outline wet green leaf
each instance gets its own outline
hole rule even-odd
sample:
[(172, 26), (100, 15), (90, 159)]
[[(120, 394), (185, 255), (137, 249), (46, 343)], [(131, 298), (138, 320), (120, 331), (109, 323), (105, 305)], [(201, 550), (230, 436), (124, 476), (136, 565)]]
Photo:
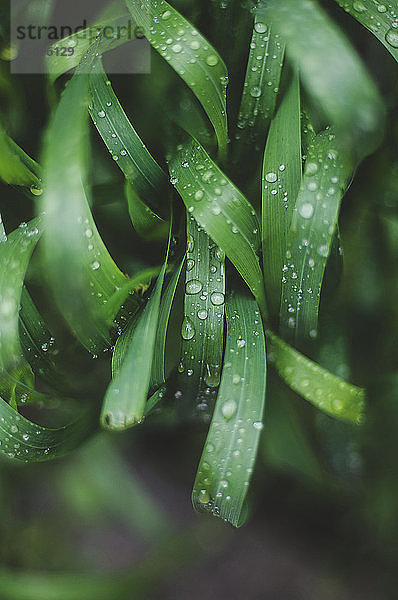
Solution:
[(266, 379), (265, 342), (260, 313), (254, 299), (241, 295), (232, 295), (226, 302), (227, 328), (227, 341), (220, 388), (213, 417), (200, 462), (193, 489), (193, 503), (197, 510), (208, 511), (235, 526), (241, 525), (241, 515), (243, 503), (247, 492), (256, 457), (257, 449), (263, 425), (262, 421), (265, 399)]

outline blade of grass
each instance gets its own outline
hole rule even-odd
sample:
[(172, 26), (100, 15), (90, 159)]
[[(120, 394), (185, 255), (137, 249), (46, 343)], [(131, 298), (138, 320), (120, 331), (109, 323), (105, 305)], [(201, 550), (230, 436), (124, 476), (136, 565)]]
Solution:
[(189, 212), (232, 262), (247, 284), (255, 297), (265, 318), (267, 313), (265, 298), (263, 277), (257, 254), (260, 243), (260, 228), (257, 216), (249, 202), (219, 168), (196, 140), (191, 140), (182, 145), (170, 161), (171, 181), (181, 196)]
[(301, 158), (300, 107), (300, 93), (298, 75), (294, 74), (274, 118), (271, 123), (263, 161), (262, 186), (262, 240), (264, 275), (266, 286), (267, 299), (272, 317), (277, 321), (280, 308), (282, 269), (286, 258), (287, 238), (293, 211), (300, 185), (302, 173)]
[(161, 204), (166, 195), (167, 178), (164, 172), (153, 158), (129, 120), (118, 100), (102, 67), (101, 56), (94, 58), (93, 67), (90, 73), (90, 114), (97, 129), (108, 149), (127, 179), (133, 186), (136, 192), (143, 203), (150, 206), (156, 206), (165, 213), (165, 206)]
[(37, 195), (41, 194), (40, 169), (36, 162), (25, 153), (7, 134), (0, 121), (0, 177), (5, 183), (12, 184), (29, 188), (32, 194)]
[(187, 212), (187, 257), (185, 281), (184, 316), (181, 332), (182, 339), (181, 360), (178, 368), (183, 398), (180, 412), (186, 417), (199, 416), (206, 420), (210, 418), (213, 409), (216, 391), (219, 385), (223, 350), (225, 289), (225, 254), (211, 239)]
[(351, 0), (335, 0), (342, 8), (358, 21), (372, 33), (373, 33), (398, 62), (398, 54), (397, 5), (393, 3), (384, 4), (370, 0), (363, 0), (359, 1)]
[(261, 432), (266, 386), (265, 340), (259, 311), (255, 301), (242, 295), (232, 295), (226, 302), (227, 328), (227, 337), (225, 358), (220, 388), (212, 421), (200, 462), (193, 489), (193, 504), (197, 510), (208, 511), (236, 526), (240, 526), (242, 508), (251, 477)]
[(132, 0), (126, 0), (127, 6), (135, 21), (144, 28), (146, 37), (151, 44), (180, 76), (191, 89), (200, 102), (208, 116), (214, 128), (219, 146), (219, 151), (222, 156), (226, 154), (228, 138), (226, 108), (226, 88), (228, 80), (226, 67), (218, 53), (211, 45), (186, 19), (164, 0), (143, 0), (139, 2)]
[(341, 202), (348, 179), (353, 171), (352, 162), (342, 140), (329, 129), (317, 135), (308, 152), (304, 175), (293, 216), (287, 242), (282, 282), (282, 298), (280, 316), (280, 324), (281, 332), (286, 340), (294, 340), (297, 345), (315, 338), (317, 334), (320, 293), (326, 265), (333, 239), (337, 229), (337, 221)]
[(87, 410), (74, 422), (61, 428), (53, 429), (39, 426), (20, 415), (0, 397), (0, 451), (10, 458), (26, 462), (39, 462), (57, 458), (66, 454), (73, 450), (86, 440), (96, 427), (96, 421), (92, 409)]
[(162, 292), (169, 254), (172, 228), (170, 224), (169, 239), (165, 261), (148, 302), (133, 329), (124, 358), (119, 371), (109, 385), (104, 400), (101, 415), (102, 427), (113, 430), (123, 430), (140, 423), (144, 418), (152, 368)]
[(290, 346), (271, 331), (267, 331), (268, 357), (285, 383), (309, 402), (326, 413), (336, 418), (356, 424), (362, 423), (366, 396), (364, 389), (348, 383), (331, 373)]
[(154, 212), (141, 200), (133, 186), (126, 180), (125, 190), (131, 222), (138, 235), (145, 240), (154, 241), (167, 239), (168, 231), (169, 227), (168, 223)]
[(239, 143), (256, 144), (259, 140), (263, 141), (264, 135), (275, 108), (284, 55), (284, 44), (279, 35), (272, 30), (265, 21), (265, 16), (260, 3), (255, 11), (255, 17), (246, 74), (237, 125), (238, 131), (235, 136)]
[[(43, 260), (58, 308), (77, 338), (89, 351), (96, 354), (110, 342), (108, 325), (102, 317), (102, 308), (117, 290), (128, 280), (119, 270), (107, 250), (96, 227), (86, 198), (85, 187), (87, 164), (87, 133), (88, 75), (77, 71), (68, 84), (52, 117), (46, 134), (43, 155), (43, 163), (45, 170), (45, 191), (39, 204), (41, 209), (46, 215), (46, 231), (43, 237)], [(89, 63), (94, 59), (96, 50), (95, 45), (85, 59)], [(87, 71), (86, 63), (81, 70)]]
[(299, 69), (300, 75), (308, 93), (322, 109), (328, 122), (336, 127), (341, 134), (345, 136), (346, 143), (353, 143), (359, 159), (372, 151), (380, 138), (384, 112), (382, 103), (374, 83), (369, 76), (356, 52), (338, 28), (314, 0), (270, 0), (265, 5), (265, 14), (268, 22), (276, 28), (286, 41), (286, 48), (289, 59)]

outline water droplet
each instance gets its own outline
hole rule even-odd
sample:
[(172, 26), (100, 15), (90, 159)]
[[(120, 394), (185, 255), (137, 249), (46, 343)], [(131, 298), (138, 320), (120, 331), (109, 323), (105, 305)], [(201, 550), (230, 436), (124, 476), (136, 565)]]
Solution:
[(92, 270), (98, 270), (100, 266), (100, 263), (96, 260), (92, 262), (91, 266)]
[(306, 164), (306, 168), (305, 171), (307, 175), (314, 175), (318, 170), (318, 166), (317, 164), (313, 162), (310, 162)]
[(195, 328), (192, 322), (189, 318), (190, 317), (185, 317), (182, 325), (181, 334), (182, 338), (186, 340), (189, 340), (193, 338), (195, 334)]
[(35, 196), (39, 196), (42, 195), (43, 191), (42, 188), (39, 187), (35, 185), (31, 185), (30, 188), (31, 193)]
[(217, 216), (221, 214), (221, 209), (219, 205), (215, 203), (214, 203), (211, 208), (212, 213), (216, 216)]
[(299, 207), (298, 211), (301, 216), (306, 219), (308, 219), (312, 217), (314, 212), (314, 207), (311, 203), (305, 202)]
[(358, 12), (361, 13), (366, 11), (366, 7), (362, 4), (362, 2), (355, 1), (353, 4), (353, 9)]
[(106, 114), (104, 110), (100, 110), (98, 113), (98, 115), (100, 118), (104, 118), (106, 115)]
[(218, 64), (218, 59), (216, 55), (212, 54), (210, 54), (206, 59), (206, 61), (207, 65), (212, 66), (214, 66)]
[(10, 427), (10, 431), (13, 433), (17, 433), (18, 431), (18, 427), (16, 425), (12, 424)]
[(219, 292), (213, 292), (210, 299), (211, 299), (212, 304), (216, 306), (220, 306), (224, 304), (225, 298), (223, 293)]
[(242, 348), (246, 345), (246, 341), (244, 339), (240, 338), (237, 340), (237, 344), (238, 348)]
[(264, 426), (262, 422), (260, 421), (256, 421), (253, 423), (253, 427), (257, 430), (261, 431), (262, 430)]
[(197, 315), (200, 320), (204, 320), (208, 317), (208, 313), (207, 310), (202, 310), (198, 311)]
[(250, 95), (255, 98), (256, 98), (260, 97), (262, 92), (260, 88), (256, 86), (254, 86), (250, 91)]
[(392, 28), (390, 28), (387, 32), (385, 36), (385, 39), (389, 45), (390, 45), (394, 48), (398, 48), (398, 31)]
[(266, 24), (261, 22), (257, 22), (254, 26), (254, 29), (257, 33), (262, 34), (266, 33), (267, 29), (267, 25)]
[(200, 201), (203, 197), (204, 193), (202, 190), (197, 190), (194, 195), (194, 197), (196, 201)]
[(185, 289), (187, 294), (190, 295), (194, 295), (200, 293), (203, 287), (202, 283), (199, 280), (193, 279), (187, 282), (186, 281), (186, 285)]
[(181, 52), (182, 50), (182, 46), (180, 44), (176, 43), (171, 48), (173, 52), (177, 54)]
[(328, 255), (329, 254), (328, 247), (326, 244), (323, 244), (318, 247), (318, 251), (319, 255), (326, 258)]
[(168, 20), (171, 16), (171, 11), (168, 10), (166, 11), (162, 14), (162, 19), (164, 20)]
[(241, 383), (241, 379), (240, 375), (236, 374), (234, 374), (232, 378), (232, 383), (236, 385), (237, 385)]
[(205, 489), (201, 489), (198, 496), (199, 502), (202, 504), (208, 504), (210, 501), (210, 497), (208, 491)]
[(85, 235), (87, 238), (91, 238), (93, 235), (93, 233), (91, 229), (89, 228), (88, 227), (85, 231)]
[(222, 414), (226, 420), (230, 420), (234, 415), (235, 414), (237, 409), (237, 405), (235, 401), (233, 400), (229, 400), (225, 402), (224, 402), (221, 409)]
[(200, 42), (196, 40), (194, 40), (190, 43), (190, 47), (194, 50), (198, 50), (200, 47)]
[(187, 265), (186, 269), (187, 271), (191, 271), (194, 267), (195, 265), (195, 261), (192, 259), (188, 259), (187, 261)]
[(270, 183), (273, 183), (277, 181), (277, 174), (273, 172), (270, 172), (265, 175), (265, 180)]
[(29, 435), (26, 433), (25, 432), (22, 436), (25, 441), (28, 441), (29, 439)]

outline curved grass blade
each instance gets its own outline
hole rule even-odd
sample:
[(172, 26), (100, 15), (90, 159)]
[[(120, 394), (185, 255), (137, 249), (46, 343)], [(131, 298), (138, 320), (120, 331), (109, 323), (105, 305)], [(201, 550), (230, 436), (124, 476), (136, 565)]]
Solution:
[(39, 195), (41, 192), (40, 173), (40, 169), (37, 163), (30, 157), (7, 135), (1, 123), (0, 124), (0, 178), (6, 183), (25, 187), (29, 188), (34, 195)]
[[(45, 168), (45, 191), (39, 204), (46, 216), (46, 231), (43, 237), (43, 257), (57, 305), (61, 313), (80, 342), (92, 353), (97, 354), (110, 341), (108, 325), (101, 316), (103, 307), (116, 291), (128, 280), (119, 270), (109, 254), (96, 227), (87, 201), (84, 187), (86, 176), (88, 123), (87, 118), (88, 90), (88, 75), (77, 71), (68, 84), (52, 117), (45, 138), (43, 164)], [(87, 62), (93, 61), (96, 49), (95, 45), (87, 58)]]
[[(85, 54), (96, 40), (100, 31), (108, 27), (108, 31), (118, 32), (117, 36), (105, 37), (102, 43), (101, 51), (104, 52), (118, 47), (131, 40), (129, 33), (135, 26), (130, 17), (126, 15), (118, 14), (112, 18), (104, 20), (100, 17), (95, 23), (89, 27), (55, 42), (49, 48), (46, 57), (46, 71), (49, 76), (49, 80), (50, 84), (54, 83), (56, 79), (79, 64)], [(59, 52), (59, 47), (69, 49), (65, 52)], [(120, 13), (120, 9), (116, 12)]]
[(341, 200), (346, 187), (347, 181), (353, 170), (351, 159), (342, 142), (330, 129), (318, 134), (309, 149), (305, 167), (305, 171), (293, 216), (287, 244), (282, 283), (282, 297), (280, 317), (280, 328), (284, 338), (293, 340), (298, 344), (317, 337), (319, 302), (322, 283), (327, 261), (336, 229)]
[(96, 428), (96, 421), (93, 410), (88, 410), (72, 424), (56, 429), (47, 428), (39, 426), (20, 415), (0, 397), (0, 451), (10, 458), (20, 460), (24, 462), (38, 462), (50, 460), (65, 455), (83, 443)]
[(398, 45), (397, 14), (398, 6), (393, 3), (384, 4), (370, 0), (363, 0), (359, 1), (351, 0), (335, 0), (342, 8), (358, 21), (372, 33), (373, 33), (398, 62)]
[(2, 390), (4, 381), (9, 376), (19, 379), (18, 375), (25, 375), (29, 383), (33, 383), (33, 377), (28, 363), (24, 360), (20, 345), (18, 324), (22, 290), (26, 271), (33, 251), (40, 237), (40, 218), (36, 218), (28, 224), (24, 223), (9, 235), (6, 241), (2, 241), (0, 245), (0, 346), (0, 377), (2, 381)]
[(191, 140), (181, 146), (170, 162), (171, 181), (179, 192), (189, 212), (232, 262), (247, 284), (255, 297), (264, 316), (267, 314), (263, 277), (256, 252), (261, 244), (259, 223), (255, 212), (248, 201), (219, 168), (196, 140)]
[(160, 205), (160, 201), (164, 199), (168, 182), (165, 173), (153, 158), (132, 125), (119, 102), (103, 69), (100, 55), (94, 59), (93, 68), (90, 73), (90, 114), (97, 129), (108, 149), (127, 179), (133, 186), (141, 201), (150, 206), (159, 206), (165, 213), (165, 207)]
[(277, 321), (280, 308), (282, 269), (286, 258), (287, 237), (290, 226), (293, 210), (299, 189), (302, 175), (301, 156), (301, 144), (300, 93), (298, 76), (294, 74), (270, 127), (263, 162), (262, 187), (262, 243), (264, 276), (266, 284), (267, 301), (273, 318)]
[(135, 230), (142, 239), (153, 241), (167, 239), (169, 224), (150, 209), (140, 198), (131, 184), (127, 180), (125, 189), (129, 212), (132, 224)]
[(170, 320), (173, 305), (175, 298), (178, 285), (185, 260), (185, 255), (179, 265), (175, 268), (170, 280), (162, 296), (160, 307), (155, 345), (155, 351), (153, 359), (150, 388), (160, 385), (165, 382), (169, 373), (166, 370), (166, 348), (168, 327), (172, 327), (175, 325)]
[(284, 44), (280, 37), (265, 21), (263, 12), (260, 5), (255, 12), (255, 17), (244, 86), (237, 126), (238, 130), (235, 138), (241, 142), (256, 143), (260, 138), (264, 140), (264, 135), (275, 108), (284, 55)]
[(199, 415), (204, 419), (209, 419), (213, 409), (216, 391), (219, 385), (223, 352), (225, 290), (225, 254), (211, 239), (188, 212), (187, 221), (187, 255), (184, 304), (184, 318), (181, 331), (182, 340), (181, 361), (178, 368), (184, 401), (180, 411), (186, 416)]
[(142, 422), (145, 415), (145, 408), (149, 389), (159, 315), (162, 291), (166, 272), (170, 248), (171, 230), (170, 225), (169, 238), (165, 261), (148, 302), (138, 320), (131, 327), (131, 339), (128, 339), (128, 347), (123, 361), (118, 372), (109, 385), (104, 400), (101, 415), (101, 423), (104, 428), (115, 430), (124, 430)]
[(267, 330), (268, 356), (270, 361), (286, 384), (308, 401), (324, 412), (336, 418), (356, 424), (362, 423), (366, 396), (364, 389), (348, 383), (331, 373), (290, 346), (272, 332)]
[(384, 111), (382, 102), (376, 88), (355, 51), (344, 36), (314, 0), (269, 0), (264, 7), (267, 22), (271, 23), (285, 39), (288, 57), (298, 69), (307, 91), (323, 110), (328, 122), (345, 135), (347, 143), (354, 141), (356, 151), (359, 159), (371, 151), (379, 140)]
[(261, 432), (266, 388), (266, 368), (265, 339), (258, 307), (255, 301), (242, 295), (229, 297), (226, 304), (227, 326), (227, 337), (225, 358), (220, 388), (212, 421), (196, 476), (193, 491), (193, 503), (196, 510), (208, 511), (238, 527), (241, 523), (241, 511), (249, 484), (255, 460)]
[(132, 0), (126, 0), (126, 4), (135, 21), (144, 28), (146, 37), (151, 44), (180, 76), (191, 89), (201, 103), (213, 126), (216, 134), (221, 155), (225, 155), (228, 141), (226, 106), (226, 88), (228, 80), (228, 75), (224, 62), (212, 46), (186, 19), (164, 0), (143, 0), (139, 2)]
[(19, 327), (20, 341), (23, 354), (31, 367), (35, 375), (39, 375), (52, 387), (63, 393), (69, 389), (68, 381), (60, 372), (56, 358), (59, 351), (57, 347), (55, 339), (37, 309), (25, 286), (22, 291), (19, 315)]

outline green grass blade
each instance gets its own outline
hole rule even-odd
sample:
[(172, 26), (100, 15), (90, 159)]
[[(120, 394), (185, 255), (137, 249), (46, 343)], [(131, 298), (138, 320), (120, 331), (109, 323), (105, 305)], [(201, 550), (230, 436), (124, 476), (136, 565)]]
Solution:
[(249, 202), (219, 168), (196, 140), (192, 140), (179, 147), (178, 154), (174, 155), (170, 163), (171, 180), (180, 194), (189, 212), (206, 232), (225, 253), (240, 273), (254, 295), (263, 314), (266, 315), (266, 307), (263, 276), (256, 253), (261, 243), (259, 222), (255, 212)]
[[(113, 90), (103, 69), (100, 55), (94, 61), (90, 76), (90, 114), (97, 129), (107, 147), (128, 181), (132, 184), (141, 200), (149, 206), (161, 206), (160, 202), (156, 202), (156, 198), (162, 199), (166, 197), (165, 192), (167, 184), (167, 178), (164, 172), (153, 158), (130, 122)], [(166, 212), (163, 205), (163, 212)]]
[(188, 212), (187, 221), (187, 258), (185, 283), (184, 316), (181, 332), (182, 339), (181, 360), (178, 368), (183, 396), (181, 412), (190, 417), (194, 415), (206, 419), (210, 417), (214, 404), (216, 389), (219, 385), (223, 352), (225, 285), (225, 254), (211, 239)]
[(268, 355), (270, 361), (286, 384), (308, 401), (321, 410), (336, 418), (356, 424), (360, 424), (363, 420), (363, 413), (366, 396), (364, 389), (348, 383), (331, 373), (296, 350), (270, 331), (267, 331)]
[(178, 286), (185, 260), (185, 255), (176, 268), (175, 268), (170, 280), (162, 296), (160, 307), (155, 344), (155, 349), (152, 366), (151, 379), (150, 388), (158, 386), (165, 382), (168, 375), (166, 371), (166, 348), (168, 328), (174, 327), (174, 323), (170, 320)]
[(380, 3), (373, 0), (363, 0), (359, 1), (351, 0), (335, 0), (341, 7), (377, 37), (377, 38), (398, 62), (398, 45), (397, 14), (398, 6), (393, 3)]
[(40, 230), (41, 218), (36, 218), (28, 224), (24, 223), (9, 235), (6, 241), (2, 241), (0, 245), (0, 337), (1, 341), (0, 348), (0, 372), (5, 371), (11, 374), (25, 363), (20, 346), (18, 324), (22, 290), (26, 272), (32, 253), (40, 237)]
[(274, 111), (278, 92), (284, 54), (284, 44), (279, 35), (272, 30), (265, 21), (263, 11), (260, 6), (255, 12), (255, 17), (244, 86), (237, 126), (239, 130), (235, 136), (238, 141), (254, 144), (264, 139), (264, 135)]
[(128, 341), (128, 347), (119, 370), (108, 387), (103, 404), (101, 415), (102, 427), (113, 430), (124, 430), (141, 422), (145, 415), (145, 407), (149, 390), (152, 367), (162, 292), (167, 266), (170, 243), (171, 228), (170, 227), (169, 242), (165, 262), (158, 277), (156, 284), (146, 306), (137, 321), (131, 329), (131, 337)]
[(225, 155), (228, 141), (226, 106), (226, 88), (228, 79), (225, 65), (218, 53), (211, 45), (186, 19), (164, 0), (143, 0), (139, 2), (132, 0), (125, 1), (135, 21), (144, 28), (146, 37), (151, 44), (180, 76), (191, 89), (201, 103), (213, 126), (216, 134), (221, 155)]
[[(107, 20), (100, 19), (94, 24), (89, 27), (55, 42), (49, 48), (46, 57), (46, 72), (49, 76), (50, 85), (54, 83), (58, 77), (77, 66), (83, 58), (84, 54), (88, 51), (90, 47), (97, 39), (97, 31), (106, 27), (112, 28), (112, 31), (118, 31), (118, 37), (105, 38), (102, 42), (101, 52), (104, 52), (118, 47), (129, 41), (129, 30), (134, 31), (135, 26), (128, 15), (118, 14)], [(74, 52), (70, 55), (58, 52), (60, 47), (65, 48), (69, 48)], [(121, 12), (123, 8), (117, 11)]]
[(124, 430), (141, 422), (144, 417), (146, 403), (149, 389), (153, 355), (155, 348), (156, 331), (162, 290), (166, 266), (165, 264), (160, 274), (153, 292), (134, 330), (131, 341), (119, 373), (112, 379), (105, 396), (101, 417), (101, 422), (104, 428), (115, 430)]
[(268, 304), (274, 321), (278, 319), (280, 307), (282, 270), (286, 257), (287, 238), (293, 211), (300, 185), (302, 173), (301, 158), (301, 146), (300, 93), (298, 76), (294, 74), (275, 116), (271, 123), (263, 161), (262, 188), (262, 241), (264, 274)]
[(87, 411), (76, 421), (62, 428), (52, 429), (39, 426), (19, 414), (0, 397), (0, 451), (10, 458), (26, 462), (38, 462), (50, 460), (64, 455), (78, 447), (94, 430), (96, 426), (93, 417), (93, 411)]
[(311, 340), (317, 336), (319, 304), (322, 282), (333, 239), (337, 229), (337, 221), (342, 197), (346, 187), (347, 181), (353, 170), (351, 159), (339, 137), (334, 134), (332, 130), (327, 130), (316, 137), (308, 152), (304, 175), (292, 221), (287, 243), (285, 261), (283, 269), (283, 286), (280, 319), (281, 332), (285, 339), (294, 341), (299, 345), (305, 340)]
[(40, 174), (40, 169), (36, 162), (30, 157), (8, 136), (0, 122), (0, 178), (6, 183), (30, 188), (33, 195), (39, 195), (41, 191)]
[(226, 351), (220, 387), (215, 410), (199, 466), (193, 490), (193, 502), (196, 510), (209, 511), (236, 526), (241, 524), (241, 513), (254, 465), (261, 432), (266, 388), (265, 338), (257, 305), (252, 298), (236, 295), (228, 299), (226, 304), (227, 326), (227, 336)]
[(313, 0), (269, 0), (265, 6), (265, 13), (269, 22), (274, 25), (286, 41), (286, 49), (288, 57), (298, 68), (306, 90), (323, 110), (328, 123), (334, 125), (346, 138), (347, 142), (354, 140), (355, 146), (360, 158), (373, 150), (375, 143), (379, 141), (383, 116), (383, 105), (376, 88), (353, 47), (317, 3)]
[[(45, 191), (41, 199), (40, 208), (46, 215), (46, 231), (43, 237), (43, 260), (59, 310), (80, 342), (92, 353), (97, 354), (109, 341), (108, 325), (102, 317), (103, 306), (126, 281), (126, 277), (120, 272), (108, 252), (95, 225), (86, 197), (84, 186), (86, 177), (88, 120), (87, 114), (88, 94), (88, 76), (78, 70), (68, 84), (52, 117), (45, 138), (43, 160), (45, 171)], [(95, 48), (88, 57), (87, 62), (93, 61)]]
[(141, 238), (151, 241), (156, 240), (162, 240), (167, 239), (169, 224), (163, 219), (153, 212), (150, 207), (141, 200), (134, 187), (127, 181), (126, 182), (125, 189), (129, 212), (132, 224), (135, 230)]

